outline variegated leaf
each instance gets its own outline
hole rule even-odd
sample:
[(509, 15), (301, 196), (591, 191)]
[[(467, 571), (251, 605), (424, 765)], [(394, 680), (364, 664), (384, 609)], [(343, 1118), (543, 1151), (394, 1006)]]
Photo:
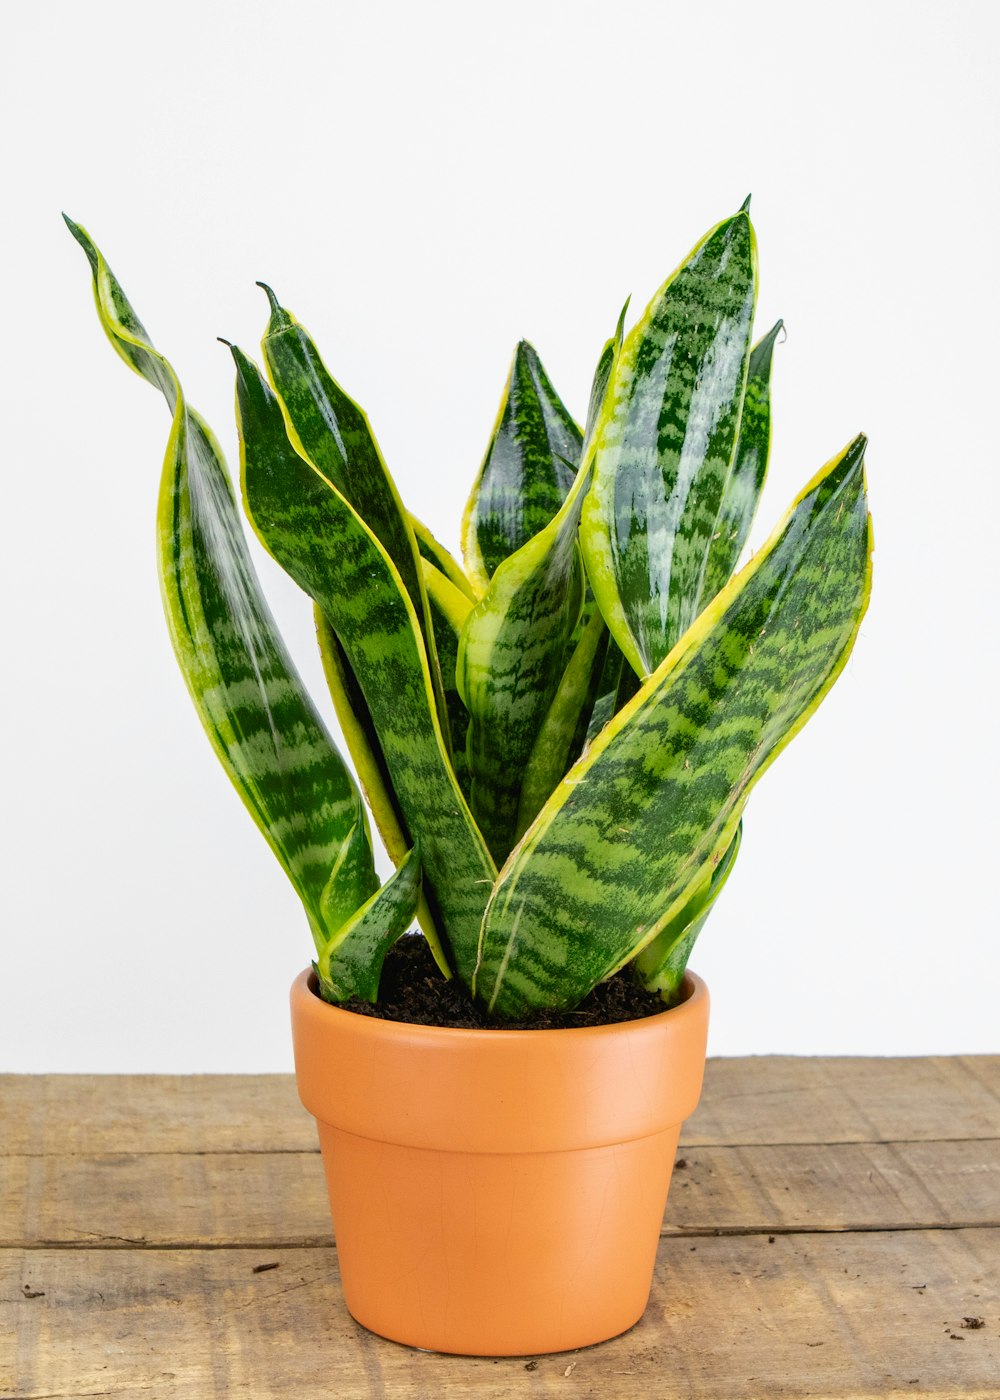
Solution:
[(389, 949), (412, 926), (420, 892), (420, 866), (417, 848), (408, 853), (398, 868), (386, 882), (324, 945), (315, 964), (320, 991), (325, 1001), (340, 1002), (354, 996), (371, 1003), (376, 1002), (383, 964)]
[(572, 1007), (595, 985), (634, 957), (699, 887), (706, 872), (729, 846), (752, 786), (817, 707), (848, 659), (870, 590), (870, 531), (863, 472), (864, 439), (859, 437), (810, 482), (767, 544), (713, 601), (624, 709), (606, 727), (552, 795), (504, 866), (487, 911), (475, 990), (493, 1012), (519, 1017), (541, 1006)]
[(468, 574), (483, 591), (501, 563), (524, 545), (552, 520), (573, 484), (583, 436), (552, 387), (535, 349), (523, 340), (517, 346), (500, 411), (483, 464), (464, 513), (462, 544)]
[(338, 907), (358, 908), (378, 887), (358, 791), (303, 686), (273, 622), (249, 556), (220, 449), (204, 421), (188, 406), (171, 365), (155, 348), (108, 265), (84, 229), (67, 218), (66, 223), (90, 260), (100, 322), (121, 359), (164, 394), (173, 417), (161, 481), (157, 523), (157, 552), (167, 622), (175, 653), (200, 720), (227, 774), (303, 901), (318, 948), (329, 934), (322, 908), (324, 896), (334, 897), (330, 880), (347, 843), (352, 853), (335, 889)]
[(411, 514), (410, 522), (421, 558), (434, 566), (461, 592), (474, 602), (481, 595), (448, 550), (442, 545), (425, 525)]
[[(314, 609), (317, 637), (324, 671), (339, 724), (381, 839), (397, 868), (407, 856), (411, 840), (393, 785), (371, 713), (348, 658), (318, 604)], [(416, 916), (439, 968), (447, 979), (451, 973), (434, 917), (422, 888), (417, 897)]]
[(458, 688), (470, 717), (467, 741), (471, 808), (494, 859), (501, 863), (514, 844), (522, 776), (540, 726), (558, 686), (567, 647), (583, 603), (583, 579), (575, 540), (587, 477), (582, 469), (573, 489), (554, 519), (498, 568), (483, 599), (471, 610), (460, 636), (457, 665)]
[(370, 528), (391, 559), (413, 605), (428, 653), (428, 665), (445, 740), (449, 742), (447, 713), (414, 531), (363, 410), (346, 394), (327, 369), (312, 338), (291, 313), (281, 306), (271, 288), (260, 282), (269, 299), (271, 315), (261, 344), (267, 368), (284, 413), (288, 435), (301, 454), (338, 490)]
[(279, 403), (252, 361), (234, 349), (244, 492), (248, 514), (264, 545), (320, 607), (339, 640), (371, 714), (399, 808), (411, 837), (419, 835), (425, 893), (460, 978), (471, 981), (477, 959), (479, 927), (496, 871), (454, 776), (438, 720), (423, 641), (413, 605), (385, 548), (338, 489), (294, 449), (286, 436)]
[(696, 616), (700, 586), (734, 452), (745, 385), (756, 284), (755, 241), (747, 213), (743, 210), (709, 232), (660, 290), (624, 342), (594, 434), (594, 476), (581, 523), (581, 544), (590, 584), (614, 638), (638, 674), (646, 675), (657, 667)]
[(648, 990), (659, 992), (668, 1005), (674, 1002), (680, 989), (692, 949), (733, 869), (742, 839), (742, 822), (739, 822), (735, 835), (716, 866), (706, 871), (702, 884), (679, 910), (662, 923), (655, 936), (644, 948), (635, 961), (636, 972)]
[(531, 751), (521, 786), (516, 832), (516, 838), (520, 839), (568, 769), (583, 750), (608, 649), (609, 634), (601, 613), (594, 608), (577, 642)]
[(725, 485), (709, 547), (696, 606), (698, 612), (718, 593), (732, 575), (749, 535), (766, 475), (769, 454), (771, 422), (770, 399), (770, 377), (774, 346), (784, 322), (780, 321), (754, 347), (750, 355), (747, 382), (733, 467)]
[(466, 749), (469, 714), (459, 692), (457, 681), (457, 668), (459, 641), (463, 627), (474, 605), (473, 601), (435, 566), (424, 559), (423, 568), (433, 627), (441, 668), (443, 686), (453, 747), (453, 766), (464, 793), (468, 798), (469, 780)]

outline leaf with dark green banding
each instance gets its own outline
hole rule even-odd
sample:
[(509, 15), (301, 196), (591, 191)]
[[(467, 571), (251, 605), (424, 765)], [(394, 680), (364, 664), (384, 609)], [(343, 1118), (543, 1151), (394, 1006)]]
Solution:
[(474, 605), (473, 601), (436, 567), (424, 558), (423, 568), (435, 639), (439, 657), (453, 749), (453, 766), (464, 793), (468, 798), (469, 782), (466, 749), (469, 715), (458, 689), (457, 670), (459, 641), (464, 624)]
[(522, 340), (516, 349), (506, 389), (487, 453), (463, 516), (462, 544), (467, 573), (484, 590), (499, 566), (553, 519), (573, 484), (583, 435), (555, 392), (532, 345)]
[(609, 634), (601, 614), (595, 608), (582, 632), (540, 728), (525, 769), (521, 786), (515, 838), (520, 839), (558, 783), (583, 749), (608, 648)]
[(412, 926), (420, 892), (420, 865), (418, 852), (415, 847), (406, 856), (398, 868), (386, 882), (323, 946), (315, 965), (321, 994), (326, 1001), (339, 1002), (354, 996), (371, 1003), (376, 1002), (383, 964), (389, 949)]
[[(339, 724), (381, 839), (393, 863), (398, 867), (406, 857), (412, 841), (399, 805), (370, 710), (344, 651), (318, 604), (314, 609), (317, 637), (324, 671)], [(438, 967), (447, 979), (452, 975), (433, 914), (421, 889), (418, 899), (416, 915)]]
[(420, 840), (425, 894), (460, 978), (470, 982), (477, 961), (480, 920), (496, 873), (452, 770), (437, 716), (422, 637), (412, 603), (386, 550), (339, 490), (293, 448), (286, 435), (279, 403), (252, 361), (234, 349), (244, 496), (250, 520), (266, 548), (321, 608), (338, 639), (367, 703), (399, 807), (409, 832)]
[(743, 210), (709, 232), (661, 289), (625, 339), (594, 434), (594, 475), (581, 522), (581, 545), (590, 584), (614, 638), (638, 674), (646, 675), (658, 666), (695, 617), (705, 563), (733, 458), (746, 379), (756, 284), (755, 240), (748, 216)]
[(501, 863), (515, 842), (521, 781), (540, 726), (558, 687), (567, 647), (583, 605), (583, 581), (576, 540), (580, 511), (587, 482), (585, 468), (554, 519), (498, 568), (483, 599), (471, 610), (460, 635), (457, 664), (458, 689), (470, 717), (467, 740), (471, 809), (494, 858)]
[(705, 569), (696, 606), (699, 612), (718, 593), (732, 575), (749, 535), (766, 475), (770, 444), (771, 413), (770, 406), (770, 379), (774, 345), (783, 323), (780, 319), (767, 335), (760, 340), (751, 352), (738, 439), (731, 472), (725, 486), (707, 557)]
[(351, 504), (385, 549), (398, 572), (413, 605), (428, 649), (428, 664), (445, 736), (448, 741), (446, 709), (423, 584), (417, 543), (411, 524), (363, 410), (346, 394), (327, 369), (312, 338), (291, 313), (282, 307), (270, 287), (260, 282), (269, 299), (271, 315), (261, 343), (269, 375), (283, 409), (288, 435), (294, 446)]
[(623, 305), (614, 334), (604, 345), (592, 380), (584, 438), (588, 444), (593, 435), (599, 414), (604, 402), (613, 369), (615, 356), (620, 350), (624, 335), (624, 322), (631, 299), (629, 296)]
[(363, 842), (364, 816), (358, 791), (301, 682), (273, 622), (248, 553), (222, 455), (206, 424), (186, 403), (171, 365), (155, 348), (104, 259), (83, 228), (65, 220), (90, 261), (99, 317), (114, 348), (130, 367), (163, 392), (173, 417), (161, 482), (157, 524), (157, 553), (168, 627), (180, 668), (202, 723), (227, 774), (305, 904), (317, 947), (331, 932), (323, 923), (321, 904), (340, 855), (353, 833), (352, 857), (337, 888), (337, 901), (357, 909), (378, 886), (369, 849)]
[(411, 514), (410, 521), (421, 558), (433, 565), (461, 592), (474, 602), (481, 594), (476, 592), (473, 584), (447, 549), (442, 545), (425, 525)]
[[(457, 674), (460, 694), (471, 717), (467, 734), (470, 804), (494, 857), (502, 862), (539, 804), (540, 785), (549, 782), (553, 749), (532, 766), (530, 761), (566, 667), (578, 657), (569, 683), (575, 696), (566, 695), (566, 705), (581, 703), (590, 688), (581, 671), (589, 644), (582, 641), (596, 605), (587, 599), (576, 542), (581, 507), (590, 477), (583, 467), (554, 519), (497, 568), (486, 594), (469, 615), (459, 643)], [(584, 455), (621, 346), (626, 303), (615, 332), (603, 348), (592, 383), (588, 433), (580, 449)], [(549, 739), (570, 723), (564, 704), (553, 715)], [(522, 795), (522, 780), (530, 772), (532, 788), (525, 800)], [(573, 720), (563, 748), (566, 757), (577, 726)]]
[(742, 821), (737, 826), (736, 833), (717, 865), (708, 871), (701, 885), (679, 911), (671, 914), (635, 960), (634, 966), (647, 990), (659, 992), (667, 1004), (673, 1003), (681, 986), (692, 949), (732, 871), (741, 844), (742, 826)]
[(864, 439), (859, 437), (810, 482), (765, 546), (709, 605), (665, 660), (566, 775), (504, 866), (487, 911), (475, 991), (493, 1012), (516, 1017), (545, 1006), (572, 1007), (594, 986), (634, 957), (697, 889), (714, 862), (728, 847), (752, 786), (813, 713), (846, 662), (866, 607), (870, 586), (870, 531), (863, 472)]

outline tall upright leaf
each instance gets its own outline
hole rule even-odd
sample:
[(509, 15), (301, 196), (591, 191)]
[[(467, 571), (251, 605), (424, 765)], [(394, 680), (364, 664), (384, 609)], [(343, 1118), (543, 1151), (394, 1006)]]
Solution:
[(464, 513), (463, 548), (468, 574), (484, 589), (500, 565), (552, 520), (573, 484), (583, 436), (552, 387), (534, 347), (522, 340), (516, 349), (502, 404), (487, 453)]
[(756, 285), (756, 241), (745, 209), (711, 230), (659, 291), (624, 342), (594, 434), (594, 476), (581, 523), (581, 544), (590, 584), (616, 642), (640, 676), (655, 670), (696, 616), (700, 585), (734, 454), (746, 377)]
[(477, 958), (479, 927), (496, 871), (452, 771), (436, 711), (423, 642), (413, 605), (386, 550), (339, 490), (293, 448), (286, 435), (280, 405), (252, 361), (234, 348), (237, 371), (237, 404), (246, 509), (263, 544), (320, 607), (340, 642), (368, 706), (409, 838), (419, 838), (425, 893), (460, 977), (471, 982)]
[[(581, 510), (589, 480), (589, 467), (583, 464), (554, 519), (498, 567), (485, 594), (465, 620), (459, 644), (457, 664), (458, 689), (470, 716), (466, 741), (472, 809), (496, 861), (503, 862), (533, 811), (539, 785), (547, 781), (557, 751), (549, 748), (533, 767), (530, 762), (570, 657), (578, 656), (566, 703), (582, 703), (590, 682), (581, 673), (588, 646), (580, 644), (595, 604), (587, 596), (576, 544)], [(626, 301), (615, 332), (602, 349), (592, 382), (587, 432), (579, 452), (587, 455), (593, 430), (621, 344)], [(551, 730), (577, 727), (562, 706)], [(531, 777), (526, 805), (521, 803), (522, 782)], [(596, 623), (591, 632), (595, 643), (600, 639)]]
[(470, 612), (460, 636), (457, 663), (458, 688), (469, 715), (467, 753), (470, 775), (470, 805), (495, 861), (502, 863), (515, 842), (521, 780), (539, 728), (560, 681), (567, 646), (583, 604), (583, 578), (576, 543), (580, 511), (587, 482), (587, 469), (581, 469), (575, 485), (554, 520), (499, 566), (483, 599)]
[(487, 910), (475, 990), (491, 1010), (518, 1016), (540, 1006), (572, 1006), (594, 985), (641, 951), (704, 879), (704, 874), (729, 847), (752, 786), (814, 711), (846, 662), (867, 603), (870, 586), (870, 532), (863, 471), (864, 438), (859, 437), (810, 482), (762, 551), (734, 577), (559, 785), (505, 865)]
[(352, 859), (340, 868), (336, 894), (341, 906), (356, 909), (378, 888), (359, 793), (300, 680), (276, 629), (248, 553), (221, 452), (206, 424), (187, 404), (170, 363), (156, 349), (102, 255), (81, 225), (65, 220), (90, 261), (99, 319), (115, 350), (128, 365), (164, 394), (173, 419), (162, 472), (157, 520), (157, 555), (168, 627), (178, 662), (201, 722), (229, 778), (302, 899), (319, 948), (331, 932), (325, 923), (324, 896), (331, 897), (330, 879), (347, 845)]
[(304, 456), (349, 502), (382, 545), (399, 574), (417, 616), (428, 653), (428, 665), (446, 741), (448, 737), (447, 716), (416, 538), (410, 521), (363, 410), (345, 392), (329, 372), (308, 332), (278, 301), (270, 286), (260, 283), (268, 297), (271, 315), (262, 342), (265, 363), (283, 409), (290, 438)]
[(751, 350), (738, 439), (731, 472), (725, 485), (708, 551), (695, 607), (698, 612), (718, 593), (731, 576), (749, 536), (767, 471), (771, 432), (770, 379), (774, 345), (784, 322), (780, 321)]
[[(398, 868), (408, 856), (412, 842), (393, 784), (371, 712), (344, 649), (320, 607), (315, 604), (314, 613), (321, 660), (339, 724), (365, 796), (386, 851)], [(417, 893), (416, 915), (438, 967), (446, 977), (451, 977), (451, 969), (443, 948), (439, 928), (421, 887)]]
[(457, 678), (458, 652), (461, 632), (475, 603), (434, 565), (423, 559), (423, 568), (436, 644), (441, 664), (442, 680), (453, 746), (453, 766), (464, 792), (468, 795), (467, 737), (469, 714), (460, 695)]

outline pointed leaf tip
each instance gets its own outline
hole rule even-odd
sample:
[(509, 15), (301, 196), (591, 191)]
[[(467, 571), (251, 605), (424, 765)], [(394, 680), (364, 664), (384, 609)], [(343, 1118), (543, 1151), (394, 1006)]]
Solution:
[(752, 195), (748, 194), (745, 200), (740, 207), (740, 212), (749, 213)]
[(258, 280), (255, 284), (264, 291), (269, 301), (271, 316), (267, 333), (272, 333), (277, 330), (293, 325), (294, 321), (290, 313), (281, 306), (272, 288), (265, 282)]
[(224, 345), (232, 350), (235, 348), (232, 342), (224, 337), (218, 336), (217, 339), (218, 342)]

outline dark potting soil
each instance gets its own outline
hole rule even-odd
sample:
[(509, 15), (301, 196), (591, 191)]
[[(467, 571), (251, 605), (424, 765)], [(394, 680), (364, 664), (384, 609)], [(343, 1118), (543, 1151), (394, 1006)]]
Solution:
[(370, 1017), (414, 1024), (467, 1029), (554, 1029), (599, 1026), (648, 1017), (666, 1009), (659, 995), (647, 991), (625, 970), (595, 988), (574, 1011), (544, 1011), (529, 1020), (513, 1021), (489, 1017), (478, 1003), (474, 1002), (457, 977), (446, 982), (433, 960), (425, 939), (420, 934), (401, 937), (387, 955), (381, 978), (377, 1005), (354, 998), (340, 1004), (342, 1008)]

